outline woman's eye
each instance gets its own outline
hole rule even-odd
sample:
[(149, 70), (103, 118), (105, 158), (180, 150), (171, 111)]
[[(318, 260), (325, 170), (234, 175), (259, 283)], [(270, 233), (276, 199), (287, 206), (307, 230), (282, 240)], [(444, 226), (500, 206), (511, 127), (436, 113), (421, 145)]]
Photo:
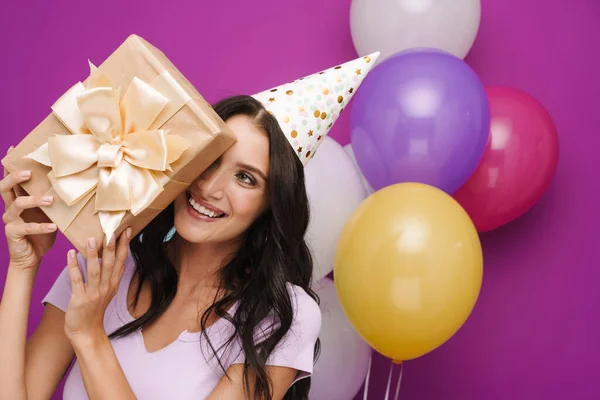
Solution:
[(256, 184), (255, 183), (254, 179), (249, 175), (245, 173), (242, 172), (237, 174), (237, 178), (245, 184), (252, 185)]

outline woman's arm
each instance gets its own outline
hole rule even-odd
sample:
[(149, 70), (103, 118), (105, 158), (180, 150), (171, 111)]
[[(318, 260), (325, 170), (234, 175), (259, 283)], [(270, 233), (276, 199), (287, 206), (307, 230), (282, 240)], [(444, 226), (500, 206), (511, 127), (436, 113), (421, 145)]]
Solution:
[(35, 274), (25, 273), (21, 270), (9, 267), (5, 287), (0, 305), (0, 373), (0, 400), (46, 399), (50, 398), (67, 370), (74, 356), (73, 348), (67, 339), (64, 332), (64, 313), (53, 306), (48, 306), (45, 310), (40, 323), (28, 341), (26, 341), (29, 310)]
[[(244, 389), (243, 374), (243, 364), (233, 364), (227, 371), (227, 375), (223, 376), (215, 388), (211, 393), (207, 400), (218, 400), (222, 399), (235, 400), (244, 400), (248, 398), (245, 393)], [(266, 371), (272, 382), (272, 400), (280, 400), (284, 397), (297, 375), (297, 370), (292, 368), (282, 367), (267, 366)], [(252, 381), (249, 389), (253, 390)]]
[[(36, 337), (52, 335), (53, 324), (40, 328), (30, 341), (35, 346), (31, 350), (26, 342), (29, 311), (33, 286), (42, 257), (52, 246), (55, 240), (57, 228), (39, 208), (52, 204), (53, 198), (28, 196), (19, 185), (31, 178), (31, 171), (14, 171), (9, 174), (4, 168), (4, 174), (0, 184), (0, 193), (6, 209), (1, 219), (5, 225), (5, 235), (10, 260), (0, 306), (0, 399), (21, 400), (42, 393), (46, 393), (59, 383), (53, 377), (64, 373), (68, 365), (67, 359), (72, 358), (70, 347), (65, 341), (55, 343), (49, 342), (42, 347), (56, 359), (45, 360), (45, 369), (38, 375), (37, 363), (40, 346), (35, 342)], [(30, 386), (32, 380), (36, 385)]]
[(18, 400), (27, 398), (27, 391), (25, 381), (25, 357), (27, 328), (31, 298), (35, 274), (27, 273), (9, 266), (0, 308), (0, 354), (3, 354), (0, 358), (0, 398), (5, 399), (13, 398)]
[(93, 337), (82, 338), (72, 342), (74, 347), (77, 358), (80, 368), (86, 391), (90, 400), (99, 400), (103, 399), (112, 400), (123, 400), (136, 399), (135, 395), (132, 390), (118, 361), (108, 337), (104, 334)]
[(105, 331), (103, 321), (106, 308), (117, 292), (128, 253), (131, 229), (127, 228), (121, 236), (116, 250), (114, 235), (104, 249), (101, 264), (98, 255), (98, 251), (94, 238), (89, 238), (87, 252), (87, 279), (85, 284), (74, 250), (69, 250), (67, 262), (72, 291), (65, 316), (65, 332), (75, 351), (88, 397), (92, 400), (110, 399), (115, 400), (135, 399), (135, 395), (128, 382)]

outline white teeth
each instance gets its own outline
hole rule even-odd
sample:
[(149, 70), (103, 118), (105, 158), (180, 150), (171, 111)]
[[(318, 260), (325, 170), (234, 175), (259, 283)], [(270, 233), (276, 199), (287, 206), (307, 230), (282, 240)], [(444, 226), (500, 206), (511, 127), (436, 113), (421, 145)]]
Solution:
[(197, 203), (194, 199), (190, 197), (189, 202), (195, 210), (204, 215), (208, 216), (212, 218), (220, 217), (221, 215), (222, 214), (217, 214), (214, 212)]

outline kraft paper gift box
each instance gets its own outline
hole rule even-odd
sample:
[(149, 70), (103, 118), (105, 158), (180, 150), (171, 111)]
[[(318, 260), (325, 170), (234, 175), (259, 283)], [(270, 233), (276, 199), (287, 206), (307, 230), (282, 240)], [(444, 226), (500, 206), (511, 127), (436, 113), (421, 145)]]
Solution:
[(84, 255), (88, 237), (95, 237), (100, 249), (113, 234), (118, 236), (128, 225), (136, 235), (236, 141), (235, 135), (213, 109), (162, 52), (140, 37), (132, 34), (98, 68), (90, 63), (90, 76), (83, 82), (78, 82), (55, 102), (50, 114), (1, 161), (8, 172), (29, 169), (33, 175), (21, 186), (31, 196), (53, 195), (55, 203), (41, 209), (75, 247)]

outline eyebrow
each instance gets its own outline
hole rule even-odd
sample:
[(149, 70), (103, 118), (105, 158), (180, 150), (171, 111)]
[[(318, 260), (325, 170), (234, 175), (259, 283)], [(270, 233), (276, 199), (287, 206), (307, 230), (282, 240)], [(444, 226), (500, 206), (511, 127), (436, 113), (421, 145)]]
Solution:
[(242, 163), (237, 163), (237, 166), (240, 168), (245, 169), (258, 175), (265, 181), (267, 181), (267, 178), (264, 172), (263, 172), (259, 169), (258, 168), (248, 164)]

